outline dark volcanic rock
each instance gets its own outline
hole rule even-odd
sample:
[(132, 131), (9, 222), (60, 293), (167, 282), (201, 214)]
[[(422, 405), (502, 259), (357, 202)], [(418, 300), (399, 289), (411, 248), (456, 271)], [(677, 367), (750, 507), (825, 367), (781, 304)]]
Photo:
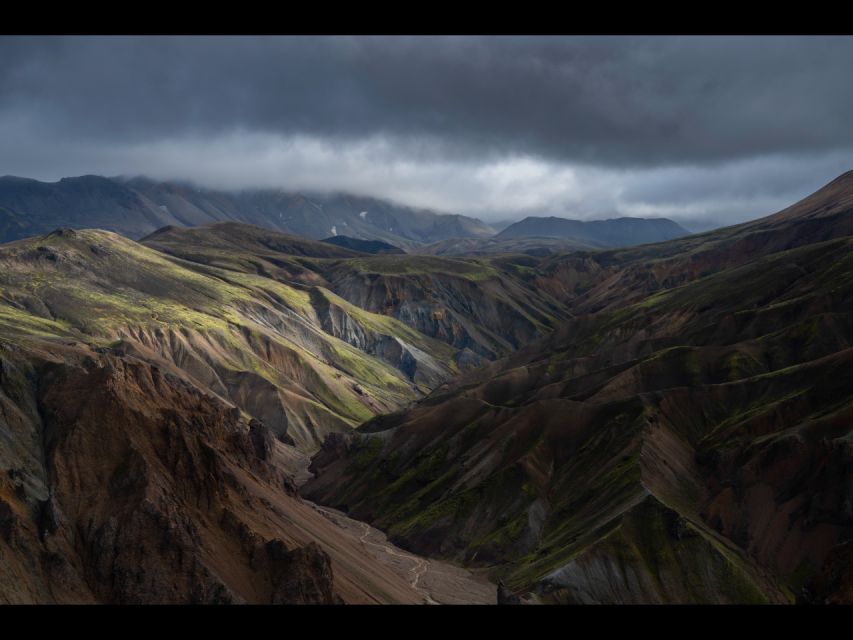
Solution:
[(252, 419), (249, 423), (250, 435), (256, 454), (261, 460), (269, 460), (274, 447), (275, 437), (271, 430), (258, 420)]
[(315, 542), (289, 551), (280, 540), (272, 540), (265, 545), (272, 585), (271, 604), (336, 604), (338, 601), (333, 592), (333, 576), (330, 558)]

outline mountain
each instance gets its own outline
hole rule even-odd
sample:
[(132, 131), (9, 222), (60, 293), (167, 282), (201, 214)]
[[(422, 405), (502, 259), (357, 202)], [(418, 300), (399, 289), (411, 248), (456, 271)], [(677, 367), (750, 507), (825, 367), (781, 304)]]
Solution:
[[(457, 602), (461, 596), (470, 602), (494, 603), (494, 588), (460, 569), (417, 558), (386, 544), (380, 532), (302, 500), (288, 472), (288, 446), (276, 440), (265, 426), (150, 360), (86, 345), (45, 341), (3, 342), (0, 351), (0, 413), (3, 425), (0, 460), (0, 603), (214, 604), (219, 603), (293, 604)], [(430, 579), (429, 591), (417, 583), (424, 572)]]
[(322, 240), (322, 242), (350, 249), (364, 253), (375, 254), (404, 254), (406, 252), (399, 248), (385, 242), (374, 240), (363, 240), (341, 235), (337, 235)]
[(98, 228), (117, 232), (133, 239), (141, 238), (164, 226), (198, 226), (229, 220), (253, 224), (270, 229), (317, 239), (339, 234), (366, 240), (382, 240), (404, 248), (452, 237), (488, 237), (495, 234), (491, 227), (473, 218), (408, 207), (373, 198), (344, 194), (301, 194), (269, 189), (242, 190), (233, 192), (219, 191), (176, 182), (159, 182), (144, 178), (108, 178), (92, 175), (64, 179), (51, 183), (10, 176), (0, 177), (0, 242), (46, 233), (56, 228)]
[(412, 253), (443, 256), (485, 256), (499, 254), (522, 254), (541, 257), (573, 251), (598, 249), (595, 245), (570, 238), (520, 237), (515, 239), (481, 238), (454, 238), (440, 241), (415, 248)]
[(496, 239), (501, 240), (529, 237), (571, 238), (576, 241), (599, 247), (619, 247), (659, 242), (689, 235), (688, 231), (673, 221), (663, 218), (652, 218), (648, 219), (625, 217), (607, 220), (582, 221), (553, 217), (528, 217), (520, 221), (510, 225), (496, 235)]
[(532, 592), (544, 602), (588, 603), (595, 602), (853, 602), (853, 448), (850, 444), (853, 412), (853, 171), (780, 213), (738, 226), (638, 248), (553, 256), (538, 263), (531, 278), (537, 289), (565, 299), (571, 317), (554, 332), (485, 367), (465, 373), (408, 408), (370, 420), (352, 434), (329, 437), (311, 463), (314, 476), (302, 489), (309, 497), (379, 526), (403, 548), (487, 569), (516, 593)]
[(32, 332), (49, 339), (78, 341), (153, 361), (265, 423), (276, 435), (310, 453), (328, 432), (347, 430), (379, 412), (392, 410), (427, 393), (464, 369), (501, 356), (556, 326), (562, 308), (548, 296), (536, 296), (512, 263), (370, 255), (230, 221), (199, 228), (162, 228), (139, 244), (111, 232), (66, 229), (0, 246), (3, 273), (0, 277), (0, 329), (10, 338)]
[(518, 221), (517, 219), (503, 219), (496, 222), (490, 222), (489, 225), (498, 233)]
[[(492, 602), (495, 590), (460, 570), (394, 550), (379, 533), (303, 502), (296, 488), (310, 454), (330, 431), (346, 431), (374, 415), (400, 408), (470, 367), (548, 330), (557, 320), (530, 307), (524, 281), (509, 268), (468, 260), (405, 261), (406, 256), (374, 256), (230, 221), (202, 228), (161, 228), (140, 244), (109, 231), (63, 229), (0, 246), (0, 570), (15, 581), (0, 581), (0, 602), (217, 602), (298, 603), (456, 601), (465, 593)], [(406, 278), (433, 282), (430, 298), (405, 299), (405, 290), (421, 291)], [(478, 289), (479, 314), (461, 304), (472, 287)], [(332, 290), (376, 304), (377, 312), (350, 302)], [(431, 573), (429, 593), (417, 583), (425, 571)], [(394, 300), (376, 294), (392, 286), (396, 291)]]
[[(405, 254), (374, 255), (233, 220), (198, 226), (161, 226), (137, 242), (109, 230), (63, 228), (0, 245), (0, 576), (0, 602), (210, 603), (625, 602), (853, 602), (853, 412), (853, 171), (784, 211), (746, 224), (631, 248), (575, 248), (540, 251), (522, 239), (497, 240), (514, 251), (462, 256)], [(16, 214), (4, 218), (13, 229), (27, 221)]]
[[(338, 315), (343, 309), (347, 316), (364, 311), (397, 321), (395, 335), (403, 325), (452, 347), (449, 359), (463, 368), (505, 355), (557, 326), (566, 312), (559, 298), (535, 290), (532, 265), (539, 263), (535, 257), (442, 258), (430, 256), (358, 254), (323, 243), (313, 243), (247, 225), (222, 223), (202, 228), (172, 228), (143, 239), (144, 245), (179, 259), (190, 269), (203, 270), (213, 266), (231, 271), (249, 273), (310, 291), (318, 289), (325, 295), (337, 296), (329, 310), (321, 313), (325, 329), (360, 348), (373, 344), (362, 336), (355, 323)], [(312, 251), (338, 252), (356, 258), (333, 260), (306, 258), (282, 253), (274, 249), (279, 246), (298, 247), (304, 253), (310, 244)], [(325, 303), (318, 302), (320, 309), (326, 309)]]

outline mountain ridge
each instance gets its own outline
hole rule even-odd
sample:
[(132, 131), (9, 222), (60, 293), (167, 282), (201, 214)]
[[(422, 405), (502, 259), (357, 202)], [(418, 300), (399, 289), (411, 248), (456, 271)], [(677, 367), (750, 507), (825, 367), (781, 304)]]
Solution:
[(523, 237), (549, 237), (568, 238), (603, 248), (610, 248), (659, 242), (691, 234), (690, 232), (668, 218), (643, 218), (621, 217), (612, 219), (587, 221), (556, 217), (541, 217), (529, 216), (506, 227), (494, 237), (498, 240), (508, 240)]
[(119, 232), (133, 239), (138, 239), (166, 225), (195, 226), (228, 220), (250, 223), (319, 240), (338, 233), (411, 246), (451, 237), (489, 237), (495, 232), (482, 221), (461, 215), (405, 206), (376, 198), (345, 193), (309, 194), (272, 189), (245, 189), (233, 191), (220, 191), (180, 182), (160, 182), (146, 178), (107, 177), (87, 175), (48, 182), (12, 176), (0, 177), (0, 242), (45, 233), (56, 227), (101, 228)]
[[(781, 212), (748, 223), (657, 243), (613, 249), (575, 247), (536, 254), (523, 241), (501, 241), (522, 252), (474, 256), (372, 255), (231, 220), (196, 227), (162, 226), (138, 243), (112, 231), (61, 229), (0, 245), (0, 474), (0, 568), (24, 579), (0, 586), (0, 600), (79, 602), (418, 602), (433, 599), (421, 580), (442, 559), (482, 571), (528, 601), (552, 603), (632, 602), (729, 603), (851, 602), (853, 528), (850, 433), (853, 380), (853, 185), (848, 174)], [(303, 496), (355, 516), (303, 503)], [(477, 601), (491, 601), (487, 585), (479, 584)], [(387, 531), (388, 543), (368, 523)]]
[(404, 548), (485, 568), (516, 590), (530, 590), (547, 602), (849, 602), (853, 565), (846, 561), (853, 532), (853, 495), (846, 489), (853, 452), (849, 445), (853, 335), (853, 191), (847, 178), (780, 212), (750, 223), (653, 245), (550, 257), (538, 269), (538, 287), (561, 293), (572, 316), (553, 332), (501, 359), (462, 375), (406, 409), (375, 418), (344, 438), (330, 439), (312, 461), (313, 478), (302, 489), (313, 499), (333, 505), (345, 504), (352, 516), (373, 522)]

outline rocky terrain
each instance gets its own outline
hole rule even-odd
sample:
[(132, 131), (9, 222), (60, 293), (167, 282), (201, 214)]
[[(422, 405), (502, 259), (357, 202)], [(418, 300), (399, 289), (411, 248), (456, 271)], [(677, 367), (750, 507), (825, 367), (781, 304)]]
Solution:
[[(469, 366), (454, 346), (426, 335), (392, 317), (357, 307), (325, 288), (315, 271), (371, 256), (243, 225), (193, 230), (195, 251), (210, 259), (189, 261), (159, 252), (109, 232), (62, 230), (0, 246), (0, 348), (0, 563), (4, 575), (17, 577), (0, 585), (0, 602), (229, 602), (292, 603), (457, 601), (470, 591), (472, 601), (488, 602), (495, 594), (484, 579), (473, 580), (466, 571), (415, 557), (358, 530), (337, 523), (299, 498), (295, 484), (305, 476), (306, 457), (329, 431), (346, 431), (372, 415), (404, 405)], [(229, 255), (232, 261), (218, 264), (213, 250)], [(173, 233), (166, 229), (154, 237), (163, 242)], [(412, 585), (420, 576), (432, 586)], [(466, 279), (455, 277), (449, 291)]]
[(305, 255), (305, 241), (243, 225), (222, 223), (208, 227), (193, 229), (169, 228), (142, 239), (142, 244), (180, 259), (190, 268), (203, 270), (211, 266), (255, 274), (299, 288), (312, 287), (338, 295), (342, 304), (392, 318), (422, 334), (449, 344), (456, 350), (452, 359), (464, 368), (508, 353), (533, 338), (551, 331), (565, 315), (565, 306), (559, 298), (537, 288), (534, 279), (538, 259), (527, 256), (505, 256), (460, 258), (402, 255), (361, 255), (323, 243), (318, 246), (339, 252), (339, 257), (357, 256), (350, 259), (320, 260), (328, 255), (321, 249), (317, 255)]
[(408, 409), (372, 419), (353, 434), (328, 439), (311, 464), (315, 477), (304, 488), (308, 496), (379, 526), (406, 549), (486, 568), (515, 591), (531, 591), (545, 602), (851, 602), (849, 550), (853, 531), (853, 452), (850, 447), (853, 323), (853, 173), (848, 173), (789, 209), (748, 224), (636, 249), (555, 256), (536, 265), (536, 286), (566, 300), (573, 317), (548, 336), (499, 361), (463, 375)]
[[(376, 256), (233, 222), (193, 229), (163, 228), (140, 244), (108, 231), (63, 229), (0, 246), (0, 566), (7, 577), (0, 586), (1, 602), (50, 602), (173, 603), (494, 602), (496, 590), (484, 577), (473, 577), (464, 569), (401, 552), (367, 525), (316, 508), (298, 497), (297, 484), (306, 478), (307, 458), (330, 432), (344, 432), (376, 414), (402, 407), (465, 370), (513, 349), (527, 335), (544, 335), (557, 319), (529, 305), (526, 282), (512, 270), (474, 261), (386, 262), (402, 256)], [(408, 277), (435, 283), (429, 293), (404, 284)], [(483, 308), (474, 310), (464, 296), (476, 288)], [(382, 298), (376, 291), (403, 288)], [(342, 295), (363, 300), (360, 307)]]
[[(445, 579), (440, 566), (383, 545), (373, 549), (364, 539), (367, 525), (355, 532), (337, 524), (300, 498), (287, 469), (287, 449), (257, 420), (246, 421), (239, 411), (146, 361), (86, 347), (55, 344), (38, 347), (5, 345), (0, 353), (0, 414), (4, 419), (0, 464), (0, 603), (264, 603), (268, 604), (419, 603), (438, 597), (440, 603), (469, 592), (484, 603), (495, 594), (484, 579), (475, 579), (462, 569)], [(429, 590), (416, 584), (415, 566), (434, 581)]]
[[(542, 250), (521, 240), (501, 240), (482, 252), (463, 238), (431, 253), (376, 254), (232, 221), (186, 227), (186, 219), (134, 240), (107, 230), (61, 228), (0, 245), (0, 576), (0, 602), (219, 603), (731, 603), (850, 602), (853, 486), (850, 440), (853, 323), (853, 172), (782, 212), (746, 224), (636, 247), (603, 250), (557, 239)], [(156, 189), (137, 180), (138, 194)]]

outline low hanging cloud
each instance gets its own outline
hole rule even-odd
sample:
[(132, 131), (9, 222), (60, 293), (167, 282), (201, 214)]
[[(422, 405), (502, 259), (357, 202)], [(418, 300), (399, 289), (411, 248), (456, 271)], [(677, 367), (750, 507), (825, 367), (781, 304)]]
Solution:
[(1, 37), (0, 52), (0, 172), (50, 180), (87, 173), (190, 180), (206, 186), (231, 189), (265, 187), (295, 190), (344, 190), (494, 220), (534, 214), (586, 218), (626, 215), (671, 217), (698, 228), (744, 220), (778, 210), (853, 166), (853, 85), (843, 82), (853, 51), (853, 38), (691, 38), (493, 38), (143, 37), (35, 38)]

